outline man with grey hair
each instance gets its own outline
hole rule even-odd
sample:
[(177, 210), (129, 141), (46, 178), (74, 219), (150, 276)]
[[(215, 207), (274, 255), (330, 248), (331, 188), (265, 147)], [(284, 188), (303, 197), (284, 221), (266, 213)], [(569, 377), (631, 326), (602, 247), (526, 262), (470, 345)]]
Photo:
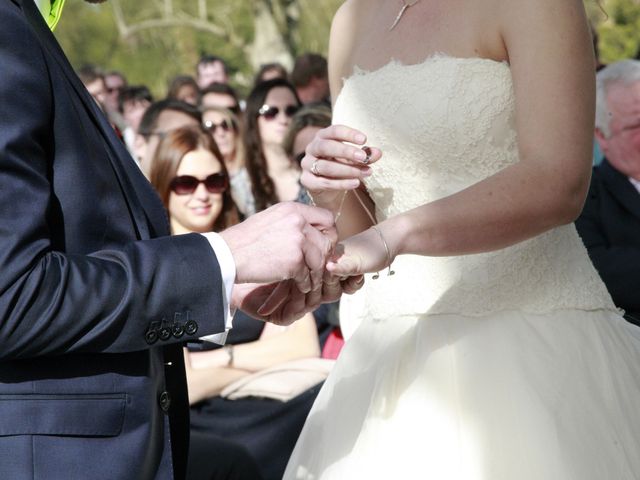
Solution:
[(633, 323), (640, 325), (640, 225), (640, 61), (624, 60), (612, 64), (601, 70), (597, 75), (595, 136), (605, 157), (602, 163), (594, 168), (589, 193), (582, 213), (575, 223), (595, 266), (609, 290), (616, 305), (626, 311), (625, 318)]

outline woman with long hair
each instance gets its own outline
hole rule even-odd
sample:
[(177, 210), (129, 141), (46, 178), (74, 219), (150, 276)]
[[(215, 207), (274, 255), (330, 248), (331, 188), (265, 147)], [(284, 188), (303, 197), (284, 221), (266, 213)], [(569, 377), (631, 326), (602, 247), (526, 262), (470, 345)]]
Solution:
[(251, 182), (246, 166), (246, 157), (243, 139), (243, 129), (241, 120), (234, 112), (226, 108), (209, 106), (202, 108), (202, 114), (203, 128), (211, 134), (220, 151), (229, 175), (231, 194), (241, 213), (246, 217), (255, 213), (255, 204), (251, 188)]
[(282, 143), (292, 118), (301, 105), (294, 87), (286, 80), (278, 78), (260, 83), (254, 88), (247, 99), (245, 118), (246, 123), (245, 140), (247, 159), (247, 166), (252, 183), (252, 188), (256, 204), (256, 210), (260, 211), (280, 201), (300, 200), (305, 192), (299, 181), (301, 173), (300, 167), (290, 159), (284, 150)]

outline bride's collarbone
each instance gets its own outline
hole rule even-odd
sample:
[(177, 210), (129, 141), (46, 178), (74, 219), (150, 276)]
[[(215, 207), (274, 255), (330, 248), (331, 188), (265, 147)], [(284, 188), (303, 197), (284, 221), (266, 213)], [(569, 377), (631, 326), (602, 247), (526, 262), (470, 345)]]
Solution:
[(363, 13), (354, 29), (358, 33), (350, 57), (350, 63), (366, 70), (377, 70), (392, 59), (406, 65), (422, 63), (425, 59), (438, 54), (461, 58), (486, 58), (500, 62), (508, 59), (497, 25), (493, 30), (482, 15), (470, 14), (458, 5), (468, 3), (468, 0), (422, 0), (406, 10), (400, 21), (393, 30), (389, 29), (397, 15), (400, 2), (375, 1), (375, 9), (367, 2), (361, 2)]

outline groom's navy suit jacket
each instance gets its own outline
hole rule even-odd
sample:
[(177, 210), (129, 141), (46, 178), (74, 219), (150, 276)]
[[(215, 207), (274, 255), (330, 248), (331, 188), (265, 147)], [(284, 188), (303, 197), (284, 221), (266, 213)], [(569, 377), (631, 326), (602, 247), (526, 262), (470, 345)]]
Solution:
[(594, 167), (590, 188), (583, 211), (576, 222), (576, 227), (589, 253), (591, 259), (607, 287), (616, 305), (625, 310), (627, 319), (640, 326), (640, 194), (630, 182), (626, 176), (618, 171), (605, 159), (600, 165)]
[(0, 0), (0, 479), (100, 479), (119, 480), (166, 479), (183, 476), (188, 435), (188, 407), (180, 342), (223, 330), (223, 292), (218, 264), (206, 238), (195, 234), (169, 237), (166, 215), (160, 201), (74, 73), (31, 0)]

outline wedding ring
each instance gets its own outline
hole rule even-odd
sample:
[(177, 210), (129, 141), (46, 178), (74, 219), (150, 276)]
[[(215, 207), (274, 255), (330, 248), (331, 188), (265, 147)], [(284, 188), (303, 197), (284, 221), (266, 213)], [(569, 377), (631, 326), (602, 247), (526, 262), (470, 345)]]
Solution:
[(320, 174), (318, 170), (318, 160), (315, 160), (312, 165), (310, 169), (310, 172), (316, 176), (319, 176)]
[(367, 146), (363, 146), (361, 149), (365, 152), (366, 156), (366, 158), (361, 162), (366, 165), (371, 161), (372, 153), (371, 149)]

